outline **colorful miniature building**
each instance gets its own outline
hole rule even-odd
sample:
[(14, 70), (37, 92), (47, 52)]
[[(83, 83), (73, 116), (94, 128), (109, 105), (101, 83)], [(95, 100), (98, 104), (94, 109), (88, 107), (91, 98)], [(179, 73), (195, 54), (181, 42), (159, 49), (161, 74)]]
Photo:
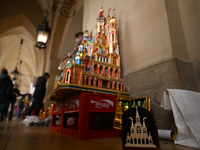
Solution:
[(93, 38), (91, 31), (90, 35), (88, 30), (84, 33), (83, 40), (81, 44), (78, 48), (78, 52), (77, 52), (74, 60), (69, 60), (66, 65), (62, 72), (61, 78), (57, 79), (55, 83), (54, 89), (60, 84), (64, 83), (66, 84), (71, 83), (81, 85), (107, 89), (120, 91), (124, 92), (125, 88), (124, 80), (120, 76), (121, 69), (120, 68), (120, 61), (119, 48), (117, 36), (116, 25), (116, 21), (113, 14), (112, 19), (109, 14), (107, 18), (104, 17), (104, 12), (103, 7), (101, 7), (99, 16), (96, 20), (96, 33)]

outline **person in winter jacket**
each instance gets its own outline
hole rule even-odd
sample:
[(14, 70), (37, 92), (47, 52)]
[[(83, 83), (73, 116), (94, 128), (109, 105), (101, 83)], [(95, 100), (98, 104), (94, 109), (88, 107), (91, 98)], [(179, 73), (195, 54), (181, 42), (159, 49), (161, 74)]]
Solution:
[(39, 77), (38, 78), (36, 82), (35, 90), (33, 95), (33, 99), (34, 99), (31, 106), (28, 110), (26, 114), (24, 115), (31, 115), (32, 112), (35, 108), (36, 110), (36, 111), (34, 115), (37, 115), (38, 117), (39, 113), (39, 112), (42, 108), (44, 111), (44, 107), (43, 100), (45, 96), (46, 90), (46, 82), (49, 77), (50, 77), (49, 73), (44, 73), (43, 76)]
[(9, 102), (9, 98), (11, 94), (13, 91), (12, 92), (13, 88), (13, 85), (11, 80), (8, 74), (8, 71), (5, 69), (3, 69), (1, 74), (0, 75), (0, 121), (3, 121), (4, 117), (5, 116), (6, 116), (8, 112), (7, 113)]
[(13, 91), (13, 93), (11, 93), (9, 101), (9, 103), (11, 106), (9, 114), (9, 120), (12, 120), (14, 108), (14, 103), (15, 105), (17, 96), (20, 96), (21, 95), (18, 89), (16, 88), (14, 88)]

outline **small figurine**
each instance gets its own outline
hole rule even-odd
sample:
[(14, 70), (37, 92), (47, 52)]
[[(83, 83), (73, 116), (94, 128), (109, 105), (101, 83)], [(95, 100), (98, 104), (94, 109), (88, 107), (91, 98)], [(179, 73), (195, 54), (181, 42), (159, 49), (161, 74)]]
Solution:
[(119, 112), (123, 112), (122, 103), (123, 102), (119, 101), (118, 106), (118, 110)]

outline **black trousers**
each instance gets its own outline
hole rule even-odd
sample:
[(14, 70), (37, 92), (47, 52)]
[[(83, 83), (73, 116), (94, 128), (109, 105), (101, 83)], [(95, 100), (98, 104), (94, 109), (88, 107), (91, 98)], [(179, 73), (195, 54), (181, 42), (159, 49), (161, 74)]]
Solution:
[(1, 111), (0, 114), (0, 121), (3, 121), (4, 117), (5, 115), (6, 117), (7, 111)]
[(43, 100), (39, 99), (35, 99), (34, 97), (34, 99), (31, 106), (28, 110), (26, 114), (24, 115), (29, 115), (30, 116), (32, 112), (35, 108), (37, 108), (35, 114), (34, 115), (38, 116), (39, 115), (39, 111), (42, 109), (44, 112), (44, 107)]
[(14, 107), (15, 102), (11, 102), (13, 103), (9, 103), (11, 104), (11, 108), (9, 114), (9, 120), (12, 120), (13, 115)]

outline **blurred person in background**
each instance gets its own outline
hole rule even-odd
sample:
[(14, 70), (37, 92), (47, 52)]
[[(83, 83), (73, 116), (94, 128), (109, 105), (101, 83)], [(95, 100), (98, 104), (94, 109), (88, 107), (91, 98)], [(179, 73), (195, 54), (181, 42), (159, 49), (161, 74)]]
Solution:
[(45, 96), (46, 90), (46, 84), (47, 80), (50, 76), (49, 73), (44, 73), (43, 76), (38, 77), (37, 82), (36, 80), (35, 90), (33, 96), (33, 101), (31, 107), (30, 107), (25, 115), (29, 115), (30, 116), (32, 112), (32, 111), (36, 109), (35, 113), (33, 114), (38, 116), (39, 115), (39, 111), (42, 109), (44, 112), (44, 107), (43, 100)]
[(9, 120), (12, 120), (14, 108), (14, 105), (16, 101), (17, 96), (21, 95), (18, 89), (16, 88), (14, 88), (12, 94), (9, 99), (9, 104), (11, 104), (11, 106), (9, 114)]
[(12, 95), (13, 89), (13, 85), (11, 80), (8, 74), (8, 71), (5, 69), (3, 69), (1, 74), (0, 75), (0, 121), (3, 121), (4, 117), (6, 117), (8, 112), (8, 108), (10, 95)]

